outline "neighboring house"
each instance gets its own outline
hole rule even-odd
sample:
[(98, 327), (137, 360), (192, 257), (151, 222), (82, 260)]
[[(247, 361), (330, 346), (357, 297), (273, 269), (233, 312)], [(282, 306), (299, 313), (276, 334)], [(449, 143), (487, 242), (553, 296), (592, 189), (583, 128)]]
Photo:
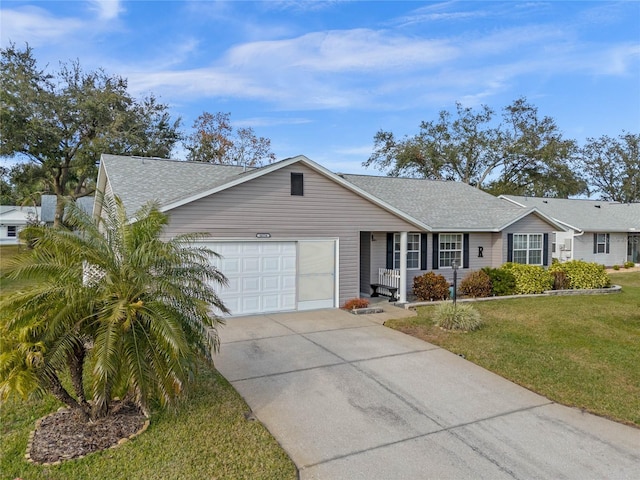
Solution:
[(640, 203), (627, 204), (597, 200), (541, 198), (503, 195), (501, 199), (524, 208), (536, 208), (562, 225), (564, 229), (554, 233), (554, 246), (552, 256), (561, 261), (573, 260), (573, 259), (599, 263), (607, 266), (620, 265), (629, 260), (640, 265)]
[[(221, 290), (221, 297), (234, 314), (245, 314), (336, 307), (348, 299), (371, 294), (370, 284), (379, 282), (379, 275), (390, 270), (398, 280), (398, 298), (403, 303), (412, 287), (412, 277), (434, 270), (452, 279), (454, 261), (460, 265), (459, 279), (470, 271), (486, 266), (497, 267), (508, 260), (543, 265), (550, 264), (550, 234), (563, 227), (535, 209), (522, 209), (465, 184), (414, 179), (335, 174), (301, 155), (259, 168), (247, 169), (240, 167), (157, 159), (102, 155), (97, 182), (98, 192), (119, 196), (130, 217), (144, 204), (154, 199), (170, 217), (164, 234), (169, 238), (182, 233), (205, 232), (211, 235), (205, 244), (224, 257), (212, 260), (230, 280), (229, 287)], [(101, 205), (96, 201), (93, 214), (100, 217)]]
[[(57, 203), (57, 195), (41, 195), (41, 221), (50, 226), (54, 223), (55, 214)], [(94, 201), (94, 196), (84, 196), (86, 197), (81, 197), (76, 200), (76, 204), (84, 211), (88, 213), (92, 212)]]
[(31, 221), (38, 221), (40, 214), (40, 207), (28, 206), (5, 206), (3, 204), (0, 208), (0, 245), (15, 244), (19, 244), (19, 231), (23, 228)]

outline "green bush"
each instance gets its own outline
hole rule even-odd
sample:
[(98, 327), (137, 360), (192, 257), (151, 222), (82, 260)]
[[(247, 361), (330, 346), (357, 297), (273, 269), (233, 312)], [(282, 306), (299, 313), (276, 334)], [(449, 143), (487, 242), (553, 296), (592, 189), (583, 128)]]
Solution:
[(453, 304), (452, 302), (446, 302), (438, 305), (434, 314), (435, 324), (440, 327), (447, 330), (470, 331), (478, 329), (482, 326), (482, 320), (479, 312), (473, 308), (470, 304), (464, 303)]
[(591, 263), (580, 260), (573, 260), (567, 262), (551, 265), (550, 272), (563, 272), (569, 280), (569, 284), (568, 288), (573, 289), (586, 289), (605, 288), (611, 285), (610, 279), (603, 265), (596, 263)]
[[(613, 265), (612, 269), (616, 271), (620, 270), (620, 266), (616, 264), (617, 265)], [(630, 267), (626, 267), (624, 268), (628, 268)]]
[(413, 284), (413, 294), (421, 301), (445, 300), (449, 298), (449, 284), (444, 276), (432, 272), (428, 272), (420, 276), (414, 277)]
[(636, 264), (632, 261), (627, 261), (625, 262), (624, 263), (624, 268), (633, 268), (635, 265)]
[(516, 281), (515, 294), (535, 294), (544, 292), (546, 290), (551, 290), (553, 286), (553, 276), (546, 270), (540, 266), (507, 262), (501, 267), (512, 273)]
[(514, 295), (516, 291), (516, 280), (514, 275), (509, 271), (499, 268), (494, 268), (486, 267), (481, 270), (487, 274), (490, 280), (492, 289), (492, 294), (496, 296)]
[(478, 271), (471, 272), (460, 282), (459, 290), (461, 294), (475, 298), (482, 297), (489, 297), (492, 293), (492, 285), (488, 274), (480, 270)]

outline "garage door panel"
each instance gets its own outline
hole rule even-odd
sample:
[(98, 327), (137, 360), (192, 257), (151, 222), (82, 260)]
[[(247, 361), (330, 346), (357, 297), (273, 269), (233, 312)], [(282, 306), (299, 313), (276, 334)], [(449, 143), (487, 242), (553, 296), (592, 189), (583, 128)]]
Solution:
[(261, 271), (267, 273), (276, 272), (280, 272), (282, 268), (281, 265), (282, 263), (279, 256), (272, 257), (262, 257), (262, 267)]
[(264, 292), (276, 292), (282, 290), (284, 287), (281, 276), (274, 275), (276, 276), (265, 276), (261, 277), (261, 290)]
[(256, 274), (261, 271), (260, 266), (260, 261), (258, 257), (245, 257), (241, 259), (242, 269), (242, 273), (247, 274)]
[(282, 242), (240, 241), (238, 242), (219, 242), (208, 244), (209, 248), (220, 254), (225, 258), (211, 261), (229, 278), (229, 286), (225, 288), (216, 287), (219, 295), (234, 316), (274, 311), (296, 310), (296, 294), (297, 248), (295, 242)]

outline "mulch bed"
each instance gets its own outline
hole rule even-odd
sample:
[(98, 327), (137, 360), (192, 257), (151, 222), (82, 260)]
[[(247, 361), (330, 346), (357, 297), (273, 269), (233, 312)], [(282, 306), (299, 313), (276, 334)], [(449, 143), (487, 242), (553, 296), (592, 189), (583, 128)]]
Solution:
[(148, 426), (147, 418), (133, 405), (125, 405), (118, 407), (117, 412), (89, 423), (76, 413), (68, 409), (62, 409), (39, 420), (36, 424), (36, 428), (29, 443), (27, 455), (32, 462), (40, 464), (50, 464), (70, 459), (82, 457), (90, 453), (114, 447), (124, 440), (141, 433)]

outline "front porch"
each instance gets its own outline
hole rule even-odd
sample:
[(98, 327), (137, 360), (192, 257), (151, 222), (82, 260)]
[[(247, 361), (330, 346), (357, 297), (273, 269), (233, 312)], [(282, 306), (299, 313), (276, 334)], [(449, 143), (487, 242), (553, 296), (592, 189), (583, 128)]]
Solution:
[[(430, 271), (442, 275), (451, 284), (453, 280), (453, 262), (459, 264), (458, 279), (462, 279), (468, 271), (494, 264), (493, 246), (500, 248), (500, 234), (480, 233), (471, 236), (466, 233), (398, 232), (373, 231), (361, 231), (360, 235), (359, 256), (359, 292), (360, 296), (378, 298), (375, 294), (384, 296), (399, 303), (406, 303), (412, 300), (413, 279)], [(470, 259), (470, 250), (478, 251), (477, 259)]]

